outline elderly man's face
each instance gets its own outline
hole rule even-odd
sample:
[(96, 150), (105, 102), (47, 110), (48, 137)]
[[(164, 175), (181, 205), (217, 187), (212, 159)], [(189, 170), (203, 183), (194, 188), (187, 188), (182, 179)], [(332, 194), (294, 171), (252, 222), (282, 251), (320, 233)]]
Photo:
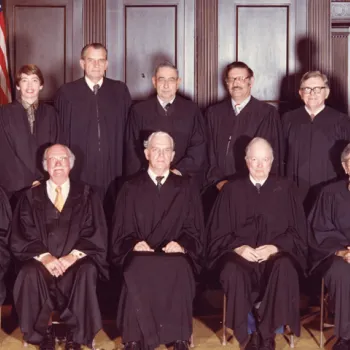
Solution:
[(317, 109), (321, 107), (325, 104), (325, 101), (328, 97), (330, 91), (325, 85), (321, 77), (313, 77), (308, 79), (304, 82), (300, 88), (299, 93), (306, 106), (311, 110)]
[(150, 168), (157, 173), (162, 173), (169, 169), (170, 169), (170, 165), (174, 157), (175, 153), (172, 146), (169, 136), (165, 135), (157, 135), (151, 139), (151, 143), (145, 150), (145, 156), (149, 163)]
[(62, 184), (68, 179), (70, 170), (70, 163), (69, 154), (66, 148), (61, 145), (53, 145), (48, 151), (46, 155), (47, 166), (47, 170), (49, 174), (52, 181), (57, 184)]
[(226, 80), (227, 87), (229, 92), (231, 96), (234, 101), (239, 103), (244, 101), (251, 93), (251, 89), (254, 81), (254, 77), (249, 77), (249, 73), (247, 69), (243, 68), (232, 68), (228, 73)]
[(256, 181), (260, 181), (265, 180), (268, 176), (272, 166), (273, 158), (272, 152), (270, 148), (266, 143), (262, 142), (257, 142), (251, 146), (246, 156), (246, 163), (250, 174)]
[(85, 75), (93, 82), (96, 83), (102, 79), (108, 66), (108, 63), (105, 49), (95, 49), (91, 47), (87, 49), (84, 59), (80, 59), (80, 64), (81, 68), (85, 71)]
[(178, 76), (176, 70), (170, 67), (163, 67), (158, 70), (156, 76), (152, 77), (152, 81), (155, 88), (156, 88), (157, 94), (162, 101), (167, 102), (171, 101), (175, 96), (180, 84), (181, 80)]
[(17, 86), (17, 90), (21, 91), (20, 92), (21, 98), (25, 101), (29, 101), (29, 102), (37, 100), (39, 96), (39, 94), (40, 90), (44, 87), (40, 84), (40, 80), (39, 77), (35, 74), (29, 74), (29, 75), (22, 73), (21, 78), (19, 82), (19, 86)]

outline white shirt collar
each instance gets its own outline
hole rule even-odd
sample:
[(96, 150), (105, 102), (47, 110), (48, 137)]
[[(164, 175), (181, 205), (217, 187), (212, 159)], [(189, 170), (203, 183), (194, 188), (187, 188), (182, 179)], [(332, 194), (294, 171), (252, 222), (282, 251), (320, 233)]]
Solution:
[[(51, 202), (54, 203), (56, 198), (57, 193), (56, 192), (57, 185), (50, 179), (46, 181), (46, 187), (48, 196)], [(67, 200), (70, 188), (70, 181), (68, 178), (67, 181), (61, 185), (61, 193), (65, 203), (66, 199)]]
[(165, 102), (157, 95), (158, 102), (160, 103), (163, 108), (169, 103), (172, 104), (174, 101), (176, 97), (176, 96), (171, 100), (169, 102)]
[(304, 108), (305, 106), (305, 109), (310, 116), (311, 116), (312, 113), (314, 116), (315, 116), (321, 112), (325, 107), (325, 105), (324, 105), (320, 107), (313, 113), (309, 110), (307, 106), (305, 104)]
[[(91, 90), (93, 91), (93, 86), (97, 84), (93, 82), (86, 76), (84, 77), (85, 79), (85, 81)], [(103, 76), (97, 83), (99, 86), (100, 87), (102, 86), (103, 82)]]
[[(248, 104), (251, 99), (251, 95), (249, 95), (245, 100), (240, 103), (239, 102), (239, 107), (238, 107), (240, 111)], [(231, 97), (231, 101), (233, 109), (235, 109), (237, 104)]]
[(250, 181), (252, 182), (255, 187), (257, 183), (261, 184), (262, 185), (266, 182), (267, 178), (261, 181), (257, 181), (249, 174)]
[[(148, 174), (154, 183), (157, 185), (157, 182), (156, 177), (160, 175), (156, 175), (149, 167), (147, 171), (148, 173)], [(170, 172), (169, 168), (162, 176), (163, 176), (165, 177), (161, 180), (161, 184), (163, 185), (167, 179), (170, 173)]]

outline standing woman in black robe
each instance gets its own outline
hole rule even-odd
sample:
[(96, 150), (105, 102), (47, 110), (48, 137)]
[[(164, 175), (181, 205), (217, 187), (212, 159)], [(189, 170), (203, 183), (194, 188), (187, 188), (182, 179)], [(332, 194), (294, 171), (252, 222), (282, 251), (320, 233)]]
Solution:
[(343, 174), (343, 172), (338, 160), (343, 149), (350, 140), (350, 120), (348, 116), (324, 104), (330, 93), (327, 76), (318, 71), (312, 71), (304, 74), (301, 80), (299, 94), (306, 105), (285, 114), (282, 121), (286, 143), (285, 164), (286, 162), (286, 176), (295, 182), (299, 188), (303, 197), (305, 211), (308, 214), (321, 188), (329, 181)]
[(0, 112), (0, 161), (4, 165), (0, 174), (0, 186), (4, 188), (9, 195), (12, 203), (14, 205), (18, 196), (18, 192), (34, 185), (44, 177), (41, 165), (41, 161), (44, 149), (49, 145), (54, 144), (58, 138), (58, 119), (54, 108), (47, 104), (39, 102), (39, 95), (44, 86), (44, 78), (42, 73), (36, 65), (32, 64), (21, 66), (15, 77), (16, 87), (19, 93), (18, 98), (12, 103), (2, 107)]

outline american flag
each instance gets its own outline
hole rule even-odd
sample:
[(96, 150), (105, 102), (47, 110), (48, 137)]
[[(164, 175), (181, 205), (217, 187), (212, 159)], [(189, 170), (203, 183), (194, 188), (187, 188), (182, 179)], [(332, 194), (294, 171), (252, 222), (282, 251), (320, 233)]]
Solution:
[(3, 0), (0, 0), (0, 104), (6, 104), (11, 102), (11, 88), (8, 70), (7, 52), (6, 47), (6, 31), (4, 15), (3, 10)]

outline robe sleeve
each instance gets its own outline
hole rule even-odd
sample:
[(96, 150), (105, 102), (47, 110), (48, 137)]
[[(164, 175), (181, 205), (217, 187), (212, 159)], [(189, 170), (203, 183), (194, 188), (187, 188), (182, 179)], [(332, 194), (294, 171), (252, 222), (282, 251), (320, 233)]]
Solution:
[(111, 236), (110, 251), (110, 258), (113, 264), (118, 265), (123, 265), (124, 261), (128, 254), (132, 251), (134, 247), (140, 240), (137, 234), (136, 228), (134, 226), (134, 222), (133, 218), (132, 209), (129, 204), (130, 202), (127, 200), (129, 195), (129, 186), (127, 181), (123, 186), (118, 195), (115, 207), (115, 211), (113, 219), (113, 228)]
[(10, 240), (10, 244), (11, 250), (16, 259), (20, 261), (25, 261), (44, 253), (48, 252), (48, 249), (41, 238), (40, 229), (35, 221), (34, 214), (32, 208), (31, 191), (29, 191), (23, 195), (19, 201), (15, 210), (12, 222)]
[(98, 267), (103, 277), (108, 278), (107, 251), (107, 228), (104, 211), (100, 200), (97, 194), (91, 190), (86, 200), (85, 207), (85, 211), (83, 219), (83, 223), (78, 236), (79, 237), (73, 248), (73, 249), (81, 251), (94, 260)]
[(271, 174), (283, 176), (284, 174), (284, 147), (285, 149), (284, 141), (284, 137), (282, 125), (278, 111), (274, 107), (270, 107), (268, 112), (256, 136), (264, 138), (270, 143), (273, 149), (274, 155), (274, 159), (271, 170)]
[(336, 251), (345, 249), (350, 243), (346, 238), (345, 234), (337, 224), (336, 221), (337, 210), (336, 205), (335, 194), (329, 191), (325, 188), (319, 196), (312, 210), (309, 215), (310, 235), (309, 242), (312, 262), (315, 267), (322, 261), (336, 252)]
[(70, 129), (71, 121), (72, 107), (70, 102), (65, 96), (64, 92), (61, 88), (57, 93), (54, 101), (54, 105), (56, 110), (58, 114), (58, 121), (60, 133), (59, 138), (59, 142), (65, 145), (70, 146)]
[(204, 223), (202, 207), (199, 194), (196, 186), (191, 186), (190, 190), (189, 188), (190, 197), (186, 205), (187, 209), (185, 215), (186, 215), (183, 224), (180, 235), (176, 240), (185, 250), (187, 255), (189, 256), (193, 263), (196, 271), (198, 273), (203, 263), (203, 249), (205, 245), (204, 238), (205, 231), (204, 227)]
[(228, 183), (221, 190), (212, 210), (207, 226), (207, 233), (208, 241), (206, 257), (209, 269), (212, 269), (220, 258), (227, 253), (240, 246), (249, 243), (243, 240), (243, 236), (249, 237), (250, 235), (245, 235), (244, 231), (251, 232), (251, 227), (249, 223), (240, 229), (240, 233), (238, 236), (235, 231), (235, 216), (231, 207), (235, 205), (232, 200), (232, 192), (231, 188), (232, 184)]
[(126, 126), (125, 137), (125, 159), (124, 163), (125, 173), (127, 176), (132, 175), (136, 173), (141, 169), (145, 157), (143, 152), (144, 146), (141, 144), (140, 135), (141, 130), (140, 125), (142, 117), (138, 115), (134, 107), (131, 107), (130, 111)]
[(307, 228), (306, 219), (301, 199), (297, 189), (293, 182), (288, 190), (288, 203), (289, 201), (288, 210), (288, 227), (284, 232), (274, 237), (269, 244), (275, 245), (280, 251), (288, 253), (293, 256), (303, 269), (306, 269), (307, 244)]
[[(184, 175), (190, 175), (197, 174), (205, 170), (207, 161), (206, 134), (204, 120), (201, 112), (199, 108), (200, 107), (196, 107), (195, 114), (195, 121), (193, 126), (191, 138), (188, 145), (185, 155), (175, 164), (174, 163), (174, 168), (180, 171)], [(175, 145), (175, 152), (176, 150), (176, 143)]]

